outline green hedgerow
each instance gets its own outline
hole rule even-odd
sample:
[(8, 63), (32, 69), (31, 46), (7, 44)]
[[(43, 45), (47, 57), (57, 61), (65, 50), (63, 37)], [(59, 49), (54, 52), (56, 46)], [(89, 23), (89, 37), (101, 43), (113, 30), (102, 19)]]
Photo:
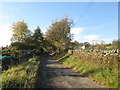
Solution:
[(19, 65), (8, 70), (3, 72), (2, 75), (2, 88), (34, 88), (35, 84), (36, 77), (39, 63), (40, 62), (35, 60), (39, 58), (30, 58), (29, 60)]

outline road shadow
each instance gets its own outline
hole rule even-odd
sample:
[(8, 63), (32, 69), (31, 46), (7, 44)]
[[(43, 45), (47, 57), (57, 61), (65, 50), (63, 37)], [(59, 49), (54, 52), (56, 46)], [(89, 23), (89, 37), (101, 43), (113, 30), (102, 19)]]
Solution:
[(44, 82), (44, 78), (42, 78), (44, 75), (43, 71), (44, 71), (46, 64), (47, 64), (46, 61), (50, 59), (49, 58), (53, 57), (49, 55), (43, 55), (45, 56), (41, 56), (40, 59), (40, 63), (38, 67), (36, 78), (35, 84), (35, 88), (43, 88), (42, 85), (43, 80)]
[(52, 59), (52, 56), (43, 56), (45, 57), (41, 57), (40, 62), (40, 64), (38, 70), (36, 79), (35, 88), (56, 88), (55, 85), (55, 83), (54, 85), (52, 79), (55, 78), (64, 77), (62, 78), (66, 77), (75, 78), (81, 77), (79, 78), (84, 78), (89, 76), (89, 74), (94, 73), (99, 71), (99, 69), (97, 69), (91, 70), (83, 74), (80, 74), (80, 72), (75, 72), (77, 71), (72, 70), (72, 68), (67, 67), (63, 65), (63, 64), (58, 61)]
[(70, 69), (72, 68), (66, 67), (49, 67), (48, 65), (54, 64), (55, 65), (59, 63), (60, 64), (62, 64), (55, 60), (50, 59), (53, 57), (49, 56), (45, 56), (45, 58), (43, 57), (41, 57), (40, 63), (37, 73), (36, 81), (35, 86), (35, 88), (55, 88), (55, 86), (50, 83), (52, 83), (51, 79), (55, 77), (60, 76), (65, 77), (63, 76), (74, 77), (86, 77), (84, 75), (80, 75), (79, 73), (72, 70)]
[[(70, 70), (72, 69), (67, 67), (65, 68), (50, 68), (49, 66), (49, 70), (48, 73), (49, 71), (48, 76), (52, 76), (49, 78), (52, 78), (56, 76), (64, 76), (77, 77), (87, 77), (84, 75), (80, 75), (79, 73), (72, 70)], [(56, 71), (57, 71), (57, 72), (56, 73)]]

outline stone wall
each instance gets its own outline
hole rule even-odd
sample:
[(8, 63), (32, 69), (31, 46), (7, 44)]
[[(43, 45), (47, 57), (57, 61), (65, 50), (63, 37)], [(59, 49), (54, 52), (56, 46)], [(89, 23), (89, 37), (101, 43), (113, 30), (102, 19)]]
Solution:
[(120, 60), (120, 57), (119, 50), (95, 50), (91, 49), (87, 50), (83, 49), (79, 49), (74, 51), (74, 55), (78, 58), (80, 59), (78, 60), (82, 60), (89, 61), (96, 63), (104, 64), (109, 66), (110, 65), (112, 67), (117, 67), (118, 63), (118, 60)]

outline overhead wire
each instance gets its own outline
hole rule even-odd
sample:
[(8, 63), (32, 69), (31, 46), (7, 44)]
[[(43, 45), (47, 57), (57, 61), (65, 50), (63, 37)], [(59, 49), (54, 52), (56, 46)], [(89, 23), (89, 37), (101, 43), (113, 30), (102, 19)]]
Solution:
[(94, 2), (89, 2), (87, 6), (86, 6), (84, 10), (80, 15), (76, 21), (74, 23), (75, 26), (81, 18), (85, 15), (92, 4)]

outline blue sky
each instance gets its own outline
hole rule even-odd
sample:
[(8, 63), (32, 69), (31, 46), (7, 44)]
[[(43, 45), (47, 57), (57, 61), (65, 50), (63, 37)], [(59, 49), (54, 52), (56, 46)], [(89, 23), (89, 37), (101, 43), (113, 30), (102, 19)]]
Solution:
[(91, 43), (93, 39), (94, 40), (103, 40), (107, 43), (110, 43), (113, 39), (117, 39), (118, 37), (118, 3), (116, 2), (91, 2), (93, 3), (85, 2), (25, 2), (17, 2), (11, 3), (13, 2), (8, 2), (4, 3), (0, 2), (0, 29), (1, 27), (0, 40), (1, 46), (6, 46), (4, 45), (10, 44), (10, 39), (12, 35), (12, 33), (10, 29), (10, 26), (15, 22), (23, 20), (26, 22), (30, 30), (33, 31), (39, 25), (42, 30), (42, 32), (45, 32), (50, 25), (51, 25), (52, 21), (56, 19), (56, 18), (60, 19), (64, 17), (64, 16), (68, 16), (70, 18), (75, 22), (75, 26), (71, 28), (71, 33), (75, 34), (74, 35), (74, 40), (76, 40), (80, 42), (84, 42), (87, 41)]

